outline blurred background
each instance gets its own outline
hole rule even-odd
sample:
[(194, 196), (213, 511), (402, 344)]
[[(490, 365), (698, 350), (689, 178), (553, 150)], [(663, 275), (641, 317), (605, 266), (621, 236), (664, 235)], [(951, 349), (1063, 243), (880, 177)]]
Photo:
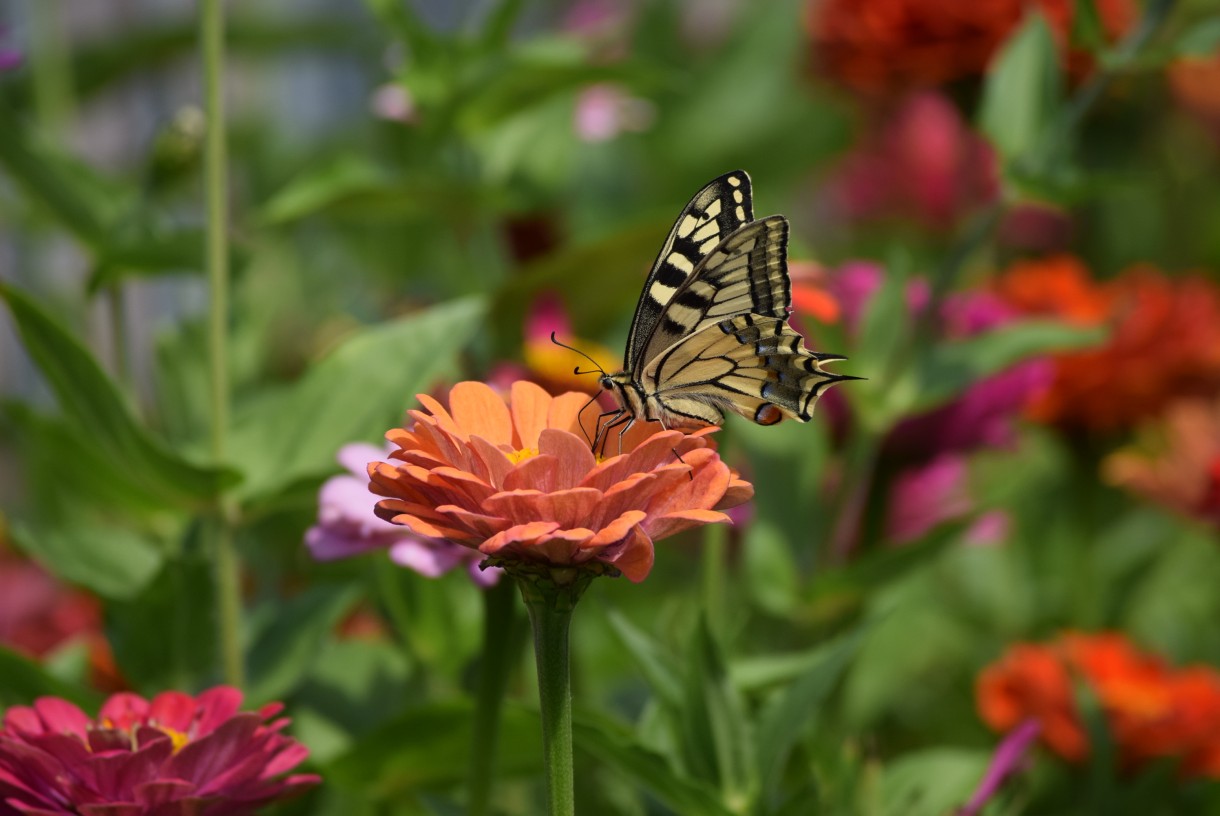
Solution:
[[(577, 704), (600, 715), (579, 732), (582, 813), (697, 813), (710, 800), (735, 813), (946, 814), (1220, 814), (1220, 175), (1220, 6), (1210, 0), (536, 0), (265, 0), (228, 4), (225, 94), (229, 118), (231, 468), (244, 582), (250, 701), (284, 700), (327, 785), (289, 808), (302, 813), (460, 813), (468, 731), (438, 746), (435, 734), (464, 723), (480, 658), (482, 592), (461, 569), (436, 578), (391, 565), (382, 551), (349, 560), (305, 546), (306, 531), (338, 516), (319, 495), (347, 442), (377, 443), (423, 392), (440, 395), (461, 379), (538, 381), (553, 391), (593, 388), (550, 331), (616, 370), (643, 279), (676, 214), (705, 182), (738, 167), (752, 176), (755, 214), (788, 216), (794, 320), (812, 349), (848, 355), (835, 371), (869, 378), (831, 391), (809, 425), (728, 423), (721, 452), (758, 490), (733, 529), (665, 542), (648, 582), (598, 581), (574, 631)], [(202, 87), (196, 4), (183, 0), (0, 0), (0, 280), (35, 305), (50, 327), (12, 304), (0, 317), (0, 639), (6, 645), (0, 704), (55, 690), (202, 688), (217, 681), (202, 481), (208, 446)], [(533, 748), (508, 752), (496, 813), (537, 813), (539, 768)], [(773, 772), (744, 771), (719, 748), (772, 735), (781, 705), (797, 707)], [(532, 746), (530, 663), (523, 651), (510, 680), (505, 743)], [(978, 788), (998, 743), (1029, 720), (1041, 729), (1003, 768), (1008, 785)], [(716, 632), (714, 649), (673, 665), (702, 625)], [(355, 520), (346, 554), (389, 546)], [(729, 710), (732, 739), (692, 727)]]

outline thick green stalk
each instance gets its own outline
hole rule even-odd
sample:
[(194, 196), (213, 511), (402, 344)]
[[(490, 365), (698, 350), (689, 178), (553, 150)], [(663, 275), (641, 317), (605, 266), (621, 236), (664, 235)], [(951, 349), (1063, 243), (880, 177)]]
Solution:
[[(210, 306), (208, 339), (210, 394), (211, 442), (213, 457), (218, 464), (227, 459), (227, 432), (229, 424), (229, 386), (227, 328), (229, 305), (227, 178), (227, 159), (223, 97), (224, 43), (223, 4), (221, 0), (200, 0), (200, 37), (203, 56), (203, 77), (206, 123), (204, 154), (207, 223), (205, 249), (210, 295)], [(240, 565), (235, 548), (233, 524), (236, 508), (223, 496), (219, 502), (213, 553), (217, 593), (217, 615), (223, 675), (227, 683), (240, 687), (245, 679), (240, 639), (241, 606), (240, 587)]]
[(35, 107), (40, 125), (45, 135), (59, 141), (63, 134), (59, 132), (72, 114), (75, 104), (71, 72), (71, 56), (60, 18), (62, 3), (58, 0), (40, 0), (32, 5), (32, 21), (36, 45), (30, 52)]
[(717, 635), (723, 635), (728, 621), (727, 587), (728, 531), (725, 524), (712, 524), (703, 527), (703, 540), (701, 552), (702, 572), (701, 584), (704, 612), (710, 627)]
[(486, 816), (489, 812), (497, 752), (502, 706), (512, 665), (516, 659), (519, 642), (517, 627), (518, 617), (513, 582), (505, 578), (483, 593), (484, 612), (483, 649), (477, 684), (475, 716), (468, 782), (469, 800), (467, 812), (470, 816)]
[(539, 687), (548, 816), (574, 816), (574, 777), (569, 647), (569, 625), (576, 603), (595, 574), (574, 569), (543, 569), (535, 571), (527, 567), (509, 568), (517, 582), (528, 610), (533, 634)]

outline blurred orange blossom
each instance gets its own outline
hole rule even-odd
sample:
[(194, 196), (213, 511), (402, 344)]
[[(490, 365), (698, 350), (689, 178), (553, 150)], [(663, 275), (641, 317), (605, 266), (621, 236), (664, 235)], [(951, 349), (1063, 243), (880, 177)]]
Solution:
[(1090, 754), (1090, 745), (1075, 701), (1074, 682), (1083, 682), (1097, 699), (1124, 768), (1133, 771), (1158, 758), (1179, 758), (1181, 774), (1220, 778), (1220, 674), (1208, 667), (1170, 668), (1160, 657), (1139, 651), (1122, 633), (1067, 633), (1048, 644), (1016, 644), (980, 674), (975, 687), (978, 706), (983, 721), (997, 731), (1008, 731), (1031, 717), (1042, 725), (1042, 740), (1052, 751), (1071, 762), (1083, 762)]
[(1111, 331), (1107, 340), (1091, 349), (1055, 356), (1056, 372), (1051, 386), (1033, 403), (1032, 417), (1047, 423), (1106, 431), (1125, 428), (1160, 412), (1167, 404), (1180, 397), (1220, 392), (1220, 288), (1199, 274), (1172, 278), (1150, 265), (1134, 265), (1109, 282), (1092, 281), (1085, 266), (1076, 258), (1061, 255), (1013, 264), (1000, 278), (996, 290), (1008, 303), (1027, 315), (1056, 318), (1082, 326), (1105, 326)]
[(709, 436), (714, 427), (688, 434), (640, 422), (624, 437), (621, 455), (613, 436), (608, 448), (617, 454), (600, 461), (590, 449), (596, 407), (579, 416), (589, 397), (573, 391), (553, 397), (536, 384), (520, 381), (512, 384), (508, 402), (487, 384), (462, 382), (451, 389), (448, 410), (427, 394), (417, 397), (426, 410), (411, 410), (412, 428), (391, 430), (386, 437), (397, 449), (390, 456), (402, 464), (376, 462), (369, 464), (370, 490), (384, 498), (377, 505), (377, 515), (427, 538), (443, 539), (478, 550), (500, 566), (528, 565), (618, 571), (637, 583), (648, 575), (654, 561), (654, 541), (699, 525), (730, 521), (721, 511), (749, 500), (754, 490), (721, 461)]

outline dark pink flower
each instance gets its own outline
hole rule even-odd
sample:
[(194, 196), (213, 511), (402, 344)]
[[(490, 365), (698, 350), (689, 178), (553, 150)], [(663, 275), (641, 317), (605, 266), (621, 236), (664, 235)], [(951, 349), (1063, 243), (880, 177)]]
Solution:
[(968, 128), (957, 108), (942, 95), (934, 92), (919, 92), (908, 97), (856, 148), (843, 158), (829, 179), (826, 190), (831, 217), (853, 222), (893, 218), (912, 220), (932, 230), (951, 228), (962, 215), (994, 199), (998, 189), (994, 156), (987, 142)]
[(381, 449), (365, 443), (352, 443), (339, 450), (338, 460), (349, 473), (333, 477), (324, 484), (319, 495), (318, 522), (306, 532), (305, 543), (315, 560), (326, 561), (356, 556), (373, 550), (388, 550), (392, 561), (433, 579), (461, 564), (465, 565), (472, 579), (482, 587), (498, 582), (500, 572), (496, 569), (480, 570), (478, 564), (482, 559), (466, 548), (445, 542), (420, 538), (401, 526), (392, 524), (377, 517), (374, 510), (377, 499), (368, 490), (367, 468), (370, 463), (389, 461), (391, 449)]
[(72, 704), (59, 698), (40, 697), (32, 707), (16, 706), (7, 710), (0, 732), (0, 816), (240, 816), (317, 784), (321, 778), (310, 774), (284, 775), (307, 758), (307, 748), (281, 733), (288, 721), (285, 717), (266, 722), (283, 708), (272, 703), (255, 712), (239, 712), (242, 692), (222, 685), (193, 697), (181, 692), (164, 692), (150, 701), (126, 691), (109, 697), (94, 720)]
[[(941, 524), (966, 518), (977, 511), (976, 502), (970, 491), (968, 461), (960, 454), (944, 454), (924, 464), (914, 466), (900, 472), (895, 478), (890, 488), (886, 524), (887, 537), (896, 544), (905, 544), (919, 540)], [(980, 514), (963, 534), (963, 540), (969, 544), (984, 546), (1000, 542), (1007, 536), (1009, 523), (1007, 514), (1001, 511), (992, 511)]]

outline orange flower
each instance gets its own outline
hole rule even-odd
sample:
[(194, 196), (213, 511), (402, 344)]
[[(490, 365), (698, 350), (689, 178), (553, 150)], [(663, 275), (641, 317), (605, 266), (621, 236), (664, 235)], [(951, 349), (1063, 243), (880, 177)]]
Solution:
[[(615, 568), (634, 582), (646, 577), (654, 561), (653, 541), (698, 525), (729, 521), (720, 510), (748, 501), (754, 491), (720, 460), (706, 429), (689, 434), (639, 423), (624, 437), (622, 453), (599, 462), (590, 449), (579, 413), (588, 395), (572, 392), (553, 397), (531, 382), (514, 382), (508, 403), (486, 384), (465, 381), (451, 389), (449, 411), (427, 395), (417, 397), (428, 411), (410, 411), (414, 427), (389, 431), (386, 438), (399, 447), (391, 456), (404, 464), (371, 463), (371, 491), (387, 498), (377, 504), (377, 515), (421, 535), (469, 546), (501, 563), (528, 562), (557, 567)], [(617, 451), (616, 435), (608, 446)]]
[(1172, 400), (1186, 395), (1211, 394), (1220, 389), (1220, 289), (1198, 275), (1172, 279), (1146, 264), (1132, 267), (1108, 283), (1091, 282), (1083, 265), (1076, 259), (1060, 256), (1041, 261), (1017, 263), (1004, 274), (997, 287), (1002, 297), (1025, 314), (1049, 316), (1084, 325), (1106, 324), (1112, 332), (1105, 344), (1092, 349), (1057, 356), (1055, 380), (1031, 410), (1035, 419), (1066, 426), (1111, 430), (1130, 426), (1161, 411)]
[(1220, 777), (1220, 673), (1203, 666), (1174, 671), (1157, 656), (1139, 652), (1124, 635), (1116, 633), (1089, 634), (1067, 633), (1051, 644), (1017, 644), (980, 674), (975, 690), (981, 718), (993, 729), (1006, 732), (1032, 717), (1043, 725), (1042, 738), (1050, 749), (1072, 763), (1084, 761), (1089, 755), (1088, 741), (1075, 704), (1073, 679), (1084, 682), (1099, 701), (1124, 767), (1134, 770), (1157, 758), (1179, 758), (1183, 775)]
[[(944, 83), (983, 73), (994, 53), (1021, 21), (1029, 3), (1022, 0), (819, 0), (810, 3), (808, 28), (821, 68), (838, 82), (858, 92), (876, 94)], [(1113, 38), (1127, 29), (1135, 17), (1131, 0), (1099, 0), (1097, 6), (1107, 34)], [(1074, 4), (1071, 0), (1038, 0), (1037, 7), (1045, 14), (1058, 41), (1064, 44), (1071, 26)], [(1089, 63), (1085, 56), (1073, 53), (1068, 61), (1073, 73), (1081, 73)]]
[(1169, 405), (1160, 424), (1143, 429), (1135, 445), (1112, 454), (1103, 462), (1103, 477), (1112, 484), (1122, 486), (1181, 513), (1220, 525), (1220, 400), (1185, 400)]

